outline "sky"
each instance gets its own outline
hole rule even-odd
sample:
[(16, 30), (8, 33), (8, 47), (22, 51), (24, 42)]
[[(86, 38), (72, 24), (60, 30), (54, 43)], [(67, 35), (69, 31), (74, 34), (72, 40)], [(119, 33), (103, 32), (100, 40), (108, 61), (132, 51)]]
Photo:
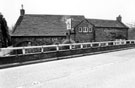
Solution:
[(131, 23), (135, 22), (135, 10), (134, 12), (135, 5), (134, 0), (0, 0), (0, 11), (3, 15), (7, 21), (9, 27), (12, 27), (16, 22), (20, 15), (21, 4), (23, 4), (24, 9), (26, 14), (48, 14), (71, 15), (83, 15), (87, 18), (104, 19), (115, 20), (118, 15), (121, 15), (122, 17), (122, 21), (127, 24), (127, 23)]

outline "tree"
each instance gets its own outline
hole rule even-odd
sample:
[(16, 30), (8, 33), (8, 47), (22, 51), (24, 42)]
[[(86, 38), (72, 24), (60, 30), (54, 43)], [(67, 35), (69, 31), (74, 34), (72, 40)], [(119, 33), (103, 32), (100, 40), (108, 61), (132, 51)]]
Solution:
[(8, 28), (7, 23), (5, 19), (5, 17), (4, 19), (2, 14), (0, 14), (0, 26), (1, 24), (0, 28), (1, 32), (1, 35), (3, 39), (2, 40), (2, 47), (6, 47), (11, 45), (11, 37), (10, 37)]

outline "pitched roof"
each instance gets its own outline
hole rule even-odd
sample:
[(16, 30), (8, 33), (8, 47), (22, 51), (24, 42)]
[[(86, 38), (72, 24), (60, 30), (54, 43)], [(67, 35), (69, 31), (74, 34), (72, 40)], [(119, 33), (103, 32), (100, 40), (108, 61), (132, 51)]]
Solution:
[(79, 22), (83, 20), (84, 20), (84, 16), (82, 15), (38, 15), (30, 14), (26, 14), (22, 17), (21, 15), (19, 18), (15, 26), (15, 28), (12, 34), (12, 36), (65, 36), (66, 34), (66, 26), (65, 19), (70, 17), (71, 19), (72, 17), (72, 26), (74, 26)]
[(121, 22), (120, 22), (116, 20), (109, 20), (95, 19), (87, 19), (89, 23), (93, 24), (95, 27), (107, 27), (120, 28), (129, 28)]

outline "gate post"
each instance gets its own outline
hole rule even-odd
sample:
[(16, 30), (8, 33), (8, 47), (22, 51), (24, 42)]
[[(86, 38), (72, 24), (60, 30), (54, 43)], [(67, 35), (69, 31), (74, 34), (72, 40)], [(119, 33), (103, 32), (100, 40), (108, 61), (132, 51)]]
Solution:
[(25, 50), (24, 46), (22, 50), (23, 54), (25, 54)]

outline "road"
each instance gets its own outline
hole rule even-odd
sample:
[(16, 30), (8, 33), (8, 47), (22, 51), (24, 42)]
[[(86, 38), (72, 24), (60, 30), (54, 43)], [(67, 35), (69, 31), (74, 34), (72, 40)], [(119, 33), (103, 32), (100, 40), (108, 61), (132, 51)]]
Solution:
[(126, 50), (113, 52), (101, 54), (86, 56), (68, 59), (61, 60), (34, 64), (21, 66), (3, 69), (0, 69), (0, 88), (135, 88), (135, 57), (135, 49), (129, 49), (131, 50)]

